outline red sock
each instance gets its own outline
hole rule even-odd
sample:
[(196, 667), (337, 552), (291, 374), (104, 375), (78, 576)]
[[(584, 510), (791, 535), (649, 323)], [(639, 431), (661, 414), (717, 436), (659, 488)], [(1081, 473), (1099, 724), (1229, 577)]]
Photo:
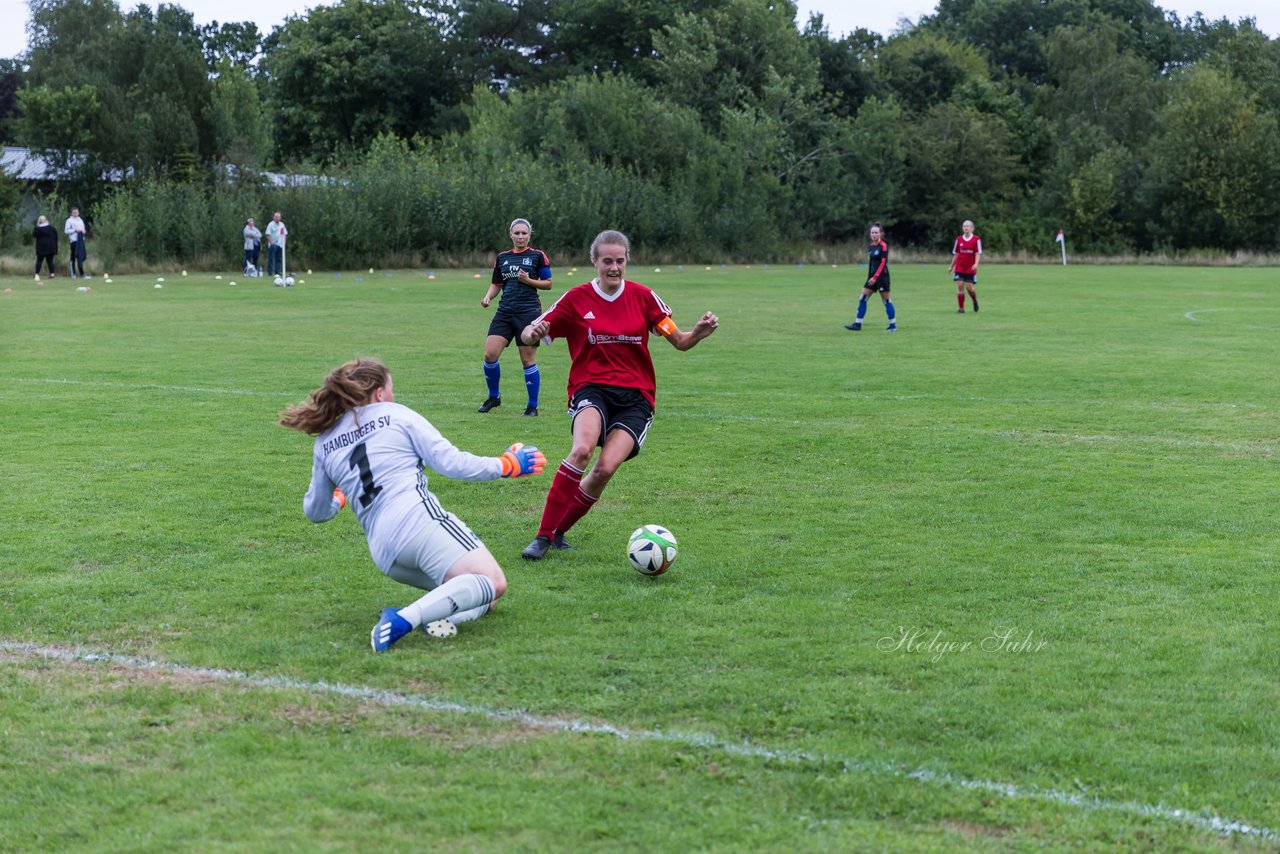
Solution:
[(583, 472), (573, 467), (563, 460), (554, 477), (552, 485), (548, 493), (537, 536), (551, 537), (555, 529), (555, 524), (565, 513), (575, 494), (579, 491)]
[(965, 296), (963, 292), (957, 294), (957, 298), (959, 309), (962, 310), (964, 309), (965, 300)]
[(566, 508), (563, 516), (555, 526), (555, 530), (562, 534), (566, 532), (592, 508), (598, 499), (589, 495), (579, 487), (573, 498)]

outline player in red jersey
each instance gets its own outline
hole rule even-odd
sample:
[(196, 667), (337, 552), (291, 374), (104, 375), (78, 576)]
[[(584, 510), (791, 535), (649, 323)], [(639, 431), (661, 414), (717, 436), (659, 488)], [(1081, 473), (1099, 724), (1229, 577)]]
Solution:
[[(573, 443), (570, 454), (560, 465), (548, 494), (537, 535), (521, 555), (528, 560), (540, 560), (550, 548), (567, 549), (564, 534), (595, 504), (619, 466), (639, 453), (653, 418), (656, 384), (648, 343), (651, 330), (665, 337), (677, 350), (687, 351), (718, 328), (718, 317), (707, 311), (689, 331), (680, 331), (672, 318), (670, 309), (648, 286), (624, 279), (631, 245), (623, 233), (610, 230), (601, 232), (593, 241), (590, 256), (598, 274), (595, 280), (571, 289), (521, 332), (520, 342), (535, 342), (545, 336), (566, 339), (571, 361), (568, 383)], [(602, 450), (588, 474), (586, 470), (598, 445)]]
[(980, 311), (976, 291), (976, 279), (982, 253), (981, 237), (974, 233), (974, 223), (970, 220), (965, 220), (962, 225), (962, 234), (955, 239), (953, 246), (953, 259), (949, 269), (957, 286), (958, 313), (964, 313), (965, 295), (966, 289), (972, 300), (974, 313)]

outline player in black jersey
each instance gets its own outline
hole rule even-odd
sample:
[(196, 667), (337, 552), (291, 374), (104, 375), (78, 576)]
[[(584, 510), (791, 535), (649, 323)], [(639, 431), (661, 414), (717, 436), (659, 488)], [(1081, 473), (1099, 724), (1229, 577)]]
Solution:
[[(502, 294), (499, 304), (489, 328), (484, 350), (484, 373), (489, 395), (477, 410), (483, 414), (500, 405), (500, 357), (502, 352), (519, 333), (543, 311), (537, 291), (551, 289), (552, 273), (548, 256), (542, 251), (528, 246), (532, 231), (529, 221), (518, 217), (511, 224), (509, 230), (513, 248), (498, 255), (487, 292), (481, 302), (482, 307), (488, 308), (495, 295)], [(524, 416), (538, 416), (540, 375), (536, 362), (538, 342), (527, 346), (517, 340), (528, 396)]]
[(878, 292), (884, 305), (889, 324), (886, 331), (891, 332), (896, 331), (896, 311), (891, 299), (888, 244), (883, 240), (883, 232), (880, 222), (874, 222), (870, 230), (868, 279), (862, 288), (854, 322), (844, 326), (848, 330), (857, 331), (861, 329), (866, 312), (868, 299), (872, 294)]

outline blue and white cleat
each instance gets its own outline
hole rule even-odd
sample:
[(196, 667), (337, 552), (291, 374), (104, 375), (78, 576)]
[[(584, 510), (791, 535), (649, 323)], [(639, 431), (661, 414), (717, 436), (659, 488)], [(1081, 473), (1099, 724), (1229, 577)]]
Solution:
[(396, 642), (412, 630), (411, 624), (399, 615), (396, 608), (387, 608), (382, 611), (380, 620), (373, 628), (371, 632), (371, 645), (375, 652), (385, 652)]

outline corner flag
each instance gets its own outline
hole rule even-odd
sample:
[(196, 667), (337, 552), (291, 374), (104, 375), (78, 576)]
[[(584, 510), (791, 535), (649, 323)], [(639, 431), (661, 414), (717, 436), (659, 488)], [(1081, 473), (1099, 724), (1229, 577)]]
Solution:
[(1059, 229), (1054, 241), (1061, 245), (1062, 257), (1062, 263), (1065, 267), (1067, 263), (1065, 245), (1065, 240), (1063, 230)]

